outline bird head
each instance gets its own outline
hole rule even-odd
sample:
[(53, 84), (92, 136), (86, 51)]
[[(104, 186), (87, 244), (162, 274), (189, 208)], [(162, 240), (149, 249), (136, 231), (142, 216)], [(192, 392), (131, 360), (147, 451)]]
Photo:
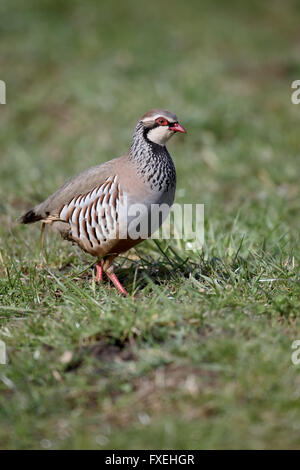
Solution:
[(177, 132), (182, 133), (186, 133), (184, 127), (179, 124), (177, 116), (171, 112), (167, 110), (158, 109), (154, 109), (147, 112), (141, 119), (144, 129), (144, 135), (146, 139), (162, 146), (164, 146), (169, 139)]

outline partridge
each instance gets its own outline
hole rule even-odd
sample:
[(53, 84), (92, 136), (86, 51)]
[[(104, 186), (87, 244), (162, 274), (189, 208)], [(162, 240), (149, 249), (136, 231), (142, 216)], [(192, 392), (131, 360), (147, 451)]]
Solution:
[(68, 180), (63, 186), (41, 203), (23, 215), (20, 219), (20, 223), (27, 224), (39, 221), (50, 224), (59, 231), (63, 238), (76, 243), (80, 248), (98, 258), (96, 266), (96, 280), (101, 283), (104, 272), (121, 294), (129, 295), (114, 274), (113, 263), (118, 254), (125, 252), (150, 235), (153, 230), (149, 229), (146, 235), (140, 236), (132, 236), (129, 229), (130, 217), (128, 217), (131, 208), (137, 204), (146, 208), (146, 215), (151, 213), (151, 207), (164, 204), (170, 210), (174, 200), (176, 181), (176, 174), (174, 165), (171, 157), (165, 146), (166, 142), (177, 132), (186, 133), (185, 129), (179, 124), (176, 115), (167, 110), (153, 109), (144, 114), (137, 124), (129, 151), (123, 156), (91, 168)]

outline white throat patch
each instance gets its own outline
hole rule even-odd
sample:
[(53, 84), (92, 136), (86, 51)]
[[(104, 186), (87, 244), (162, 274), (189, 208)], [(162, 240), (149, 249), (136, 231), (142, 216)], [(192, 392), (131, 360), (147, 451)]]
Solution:
[(174, 133), (174, 132), (170, 130), (168, 126), (160, 126), (154, 128), (149, 131), (147, 135), (148, 139), (157, 144), (164, 146), (166, 143)]

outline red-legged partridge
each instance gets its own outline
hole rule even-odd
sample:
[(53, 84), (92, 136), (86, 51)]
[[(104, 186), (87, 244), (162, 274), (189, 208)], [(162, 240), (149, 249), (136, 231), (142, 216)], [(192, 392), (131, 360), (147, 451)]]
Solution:
[(125, 155), (89, 169), (72, 178), (53, 194), (44, 201), (22, 216), (20, 221), (25, 224), (41, 221), (51, 224), (61, 233), (62, 237), (78, 244), (82, 249), (98, 258), (96, 279), (100, 282), (104, 271), (120, 293), (128, 295), (126, 291), (118, 280), (113, 270), (113, 262), (116, 257), (142, 241), (147, 235), (133, 237), (128, 229), (129, 221), (128, 213), (133, 205), (142, 204), (148, 213), (148, 218), (151, 211), (151, 205), (168, 205), (170, 210), (174, 200), (176, 181), (176, 173), (172, 159), (165, 146), (166, 142), (177, 132), (186, 133), (185, 129), (179, 124), (176, 115), (167, 110), (155, 109), (147, 112), (137, 124), (130, 149)]

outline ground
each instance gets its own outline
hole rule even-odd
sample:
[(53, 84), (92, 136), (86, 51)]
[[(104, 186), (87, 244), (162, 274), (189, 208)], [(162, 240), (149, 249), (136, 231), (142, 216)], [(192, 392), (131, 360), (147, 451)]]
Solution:
[[(0, 79), (7, 83), (7, 105), (0, 105), (0, 296), (0, 339), (6, 343), (9, 363), (0, 367), (0, 448), (49, 449), (230, 448), (300, 448), (300, 366), (291, 363), (292, 341), (300, 339), (299, 228), (299, 154), (300, 144), (299, 121), (300, 105), (291, 104), (291, 82), (300, 78), (299, 4), (295, 1), (227, 1), (102, 2), (12, 1), (0, 4)], [(39, 225), (19, 226), (17, 217), (53, 192), (70, 176), (127, 151), (137, 119), (152, 107), (168, 108), (176, 113), (189, 134), (174, 137), (169, 147), (177, 168), (177, 202), (205, 204), (205, 244), (202, 251), (189, 251), (183, 241), (159, 242), (147, 241), (119, 261), (118, 274), (131, 297), (122, 298), (114, 290), (94, 285), (92, 258), (55, 236), (48, 233), (45, 253), (41, 253)]]

